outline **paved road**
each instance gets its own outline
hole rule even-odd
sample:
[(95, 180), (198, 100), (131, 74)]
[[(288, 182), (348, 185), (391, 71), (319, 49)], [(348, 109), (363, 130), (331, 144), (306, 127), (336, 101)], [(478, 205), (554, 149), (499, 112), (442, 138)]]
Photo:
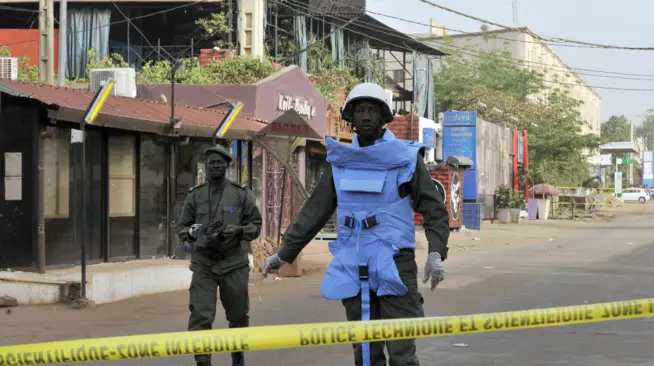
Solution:
[[(465, 253), (464, 260), (453, 259), (448, 265), (448, 278), (434, 294), (428, 294), (424, 288), (426, 312), (429, 316), (453, 315), (592, 303), (654, 296), (654, 212), (649, 208), (645, 214), (591, 229), (581, 229), (572, 236), (564, 239), (556, 238), (557, 222), (551, 221), (554, 240), (511, 248), (480, 250), (476, 253)], [(452, 337), (417, 341), (422, 365), (654, 365), (653, 331), (654, 319), (583, 325)], [(83, 337), (109, 336), (184, 330), (187, 317), (187, 293), (182, 292), (137, 299), (77, 312), (56, 307), (34, 308), (20, 308), (0, 322), (0, 344), (6, 344)], [(340, 303), (321, 300), (319, 292), (320, 275), (298, 279), (286, 279), (262, 285), (254, 283), (252, 287), (252, 324), (270, 324), (344, 320), (344, 314)], [(247, 355), (248, 365), (320, 366), (353, 365), (349, 345), (300, 350), (288, 350), (252, 353)], [(116, 362), (112, 365), (193, 365), (192, 359), (185, 357), (144, 361)], [(214, 357), (214, 365), (228, 365), (228, 355), (218, 355)], [(225, 327), (224, 320), (216, 321), (216, 327)], [(458, 343), (469, 344), (464, 348), (452, 346)], [(261, 292), (262, 303), (257, 302)]]

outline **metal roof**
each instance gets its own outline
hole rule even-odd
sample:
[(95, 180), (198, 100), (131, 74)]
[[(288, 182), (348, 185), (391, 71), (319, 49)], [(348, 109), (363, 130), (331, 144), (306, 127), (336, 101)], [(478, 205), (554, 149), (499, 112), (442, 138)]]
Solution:
[[(105, 103), (95, 123), (102, 126), (119, 128), (129, 130), (159, 133), (164, 133), (170, 119), (170, 105), (159, 101), (115, 96), (110, 96)], [(0, 92), (19, 97), (35, 99), (49, 106), (55, 106), (57, 119), (73, 122), (79, 122), (95, 94), (90, 91), (31, 83), (2, 80), (0, 84)], [(183, 135), (210, 137), (215, 128), (225, 115), (227, 108), (217, 109), (207, 109), (175, 104), (175, 117), (182, 121), (182, 128), (179, 133)], [(246, 116), (240, 115), (233, 123), (231, 130), (237, 130), (257, 132), (267, 125), (264, 121)]]

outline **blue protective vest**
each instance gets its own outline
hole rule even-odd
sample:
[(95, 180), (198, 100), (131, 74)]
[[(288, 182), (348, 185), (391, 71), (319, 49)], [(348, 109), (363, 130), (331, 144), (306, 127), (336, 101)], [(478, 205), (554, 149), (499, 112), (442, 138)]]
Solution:
[(322, 295), (327, 299), (339, 300), (356, 296), (360, 291), (367, 296), (367, 287), (380, 296), (400, 296), (406, 294), (408, 290), (401, 280), (392, 257), (404, 248), (415, 249), (415, 238), (414, 213), (410, 196), (400, 197), (398, 191), (400, 185), (410, 181), (414, 174), (421, 144), (398, 139), (387, 129), (384, 135), (371, 146), (361, 148), (355, 135), (351, 146), (342, 144), (329, 137), (326, 142), (327, 159), (332, 165), (334, 183), (337, 196), (337, 240), (328, 244), (334, 258), (328, 267), (321, 286)]

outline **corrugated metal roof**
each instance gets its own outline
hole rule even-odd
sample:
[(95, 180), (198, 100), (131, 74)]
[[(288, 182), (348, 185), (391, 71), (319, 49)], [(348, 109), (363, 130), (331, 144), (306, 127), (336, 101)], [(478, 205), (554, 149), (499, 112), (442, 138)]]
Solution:
[[(94, 96), (94, 92), (89, 91), (38, 84), (1, 80), (0, 85), (0, 92), (16, 96), (35, 99), (47, 105), (54, 105), (81, 111), (86, 111)], [(110, 96), (105, 103), (99, 116), (115, 117), (163, 123), (168, 124), (170, 116), (170, 105), (159, 101), (114, 96)], [(226, 109), (207, 109), (175, 104), (175, 117), (182, 120), (185, 125), (213, 127), (219, 123), (226, 113)], [(242, 130), (258, 131), (265, 126), (265, 122), (254, 118), (240, 115), (233, 123), (232, 128)]]

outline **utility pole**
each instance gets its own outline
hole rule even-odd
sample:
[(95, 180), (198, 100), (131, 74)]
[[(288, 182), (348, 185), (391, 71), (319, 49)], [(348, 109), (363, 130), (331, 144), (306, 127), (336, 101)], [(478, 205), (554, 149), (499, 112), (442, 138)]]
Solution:
[(60, 87), (64, 87), (66, 78), (67, 54), (67, 0), (60, 0), (59, 32), (59, 36), (58, 77), (58, 84)]
[(513, 0), (512, 4), (513, 14), (513, 25), (516, 26), (518, 25), (518, 0)]
[(39, 82), (52, 85), (54, 84), (54, 4), (54, 0), (39, 0), (39, 63), (38, 67), (39, 73)]

